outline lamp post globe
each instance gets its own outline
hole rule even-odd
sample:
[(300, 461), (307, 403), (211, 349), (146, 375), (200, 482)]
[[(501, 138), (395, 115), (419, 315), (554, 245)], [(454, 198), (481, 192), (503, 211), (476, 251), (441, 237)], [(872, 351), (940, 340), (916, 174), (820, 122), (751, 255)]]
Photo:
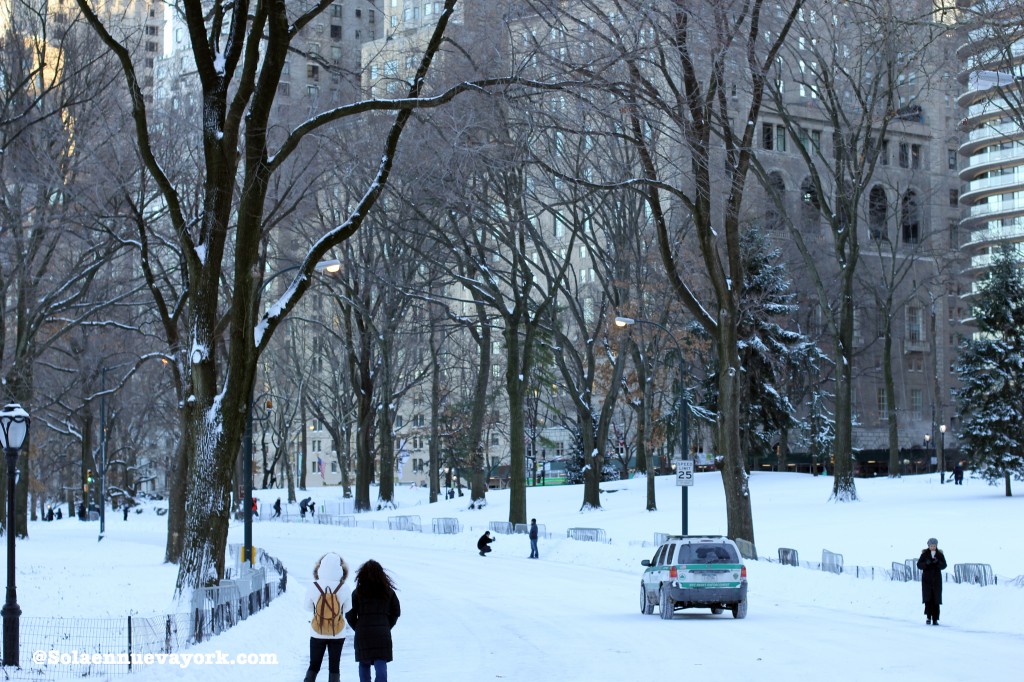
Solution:
[(15, 547), (16, 501), (15, 497), (17, 458), (28, 434), (31, 421), (29, 414), (18, 404), (7, 404), (0, 412), (0, 446), (5, 452), (7, 471), (7, 511), (5, 532), (7, 537), (7, 577), (5, 603), (0, 612), (3, 624), (3, 665), (19, 667), (19, 635), (21, 610), (17, 602), (15, 574), (16, 570)]

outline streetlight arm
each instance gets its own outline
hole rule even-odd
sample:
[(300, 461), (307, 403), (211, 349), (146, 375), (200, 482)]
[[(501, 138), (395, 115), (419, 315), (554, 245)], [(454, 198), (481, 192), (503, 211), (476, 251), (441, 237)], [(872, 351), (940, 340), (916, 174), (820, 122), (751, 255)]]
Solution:
[(276, 328), (298, 302), (310, 283), (310, 274), (317, 272), (323, 272), (334, 274), (340, 272), (342, 265), (340, 260), (332, 259), (316, 262), (311, 268), (308, 262), (299, 265), (287, 267), (273, 274), (261, 284), (256, 297), (258, 302), (268, 285), (276, 278), (289, 272), (299, 271), (283, 294), (260, 318), (254, 329), (254, 343), (259, 353), (265, 347)]

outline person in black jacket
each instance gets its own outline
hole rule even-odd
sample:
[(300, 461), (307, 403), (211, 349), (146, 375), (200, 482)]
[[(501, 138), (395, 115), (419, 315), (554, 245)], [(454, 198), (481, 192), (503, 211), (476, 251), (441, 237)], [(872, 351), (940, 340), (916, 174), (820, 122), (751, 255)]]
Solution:
[(393, 581), (377, 561), (368, 560), (357, 571), (355, 589), (352, 594), (352, 609), (346, 613), (347, 622), (355, 632), (355, 658), (359, 665), (359, 682), (370, 682), (370, 666), (374, 668), (376, 682), (387, 682), (387, 662), (393, 661), (393, 650), (391, 632), (400, 615), (400, 603), (397, 597)]
[(917, 562), (917, 567), (921, 570), (922, 600), (925, 605), (926, 624), (938, 625), (939, 621), (943, 577), (941, 571), (947, 567), (946, 560), (942, 551), (937, 548), (937, 539), (929, 538), (926, 549), (922, 551), (921, 555)]
[(490, 537), (490, 531), (486, 531), (479, 539), (477, 545), (481, 557), (482, 556), (486, 556), (486, 554), (492, 551), (489, 545), (494, 542), (494, 538)]
[(529, 558), (539, 558), (538, 543), (539, 531), (535, 517), (531, 522), (529, 529), (529, 536), (531, 547), (531, 553)]

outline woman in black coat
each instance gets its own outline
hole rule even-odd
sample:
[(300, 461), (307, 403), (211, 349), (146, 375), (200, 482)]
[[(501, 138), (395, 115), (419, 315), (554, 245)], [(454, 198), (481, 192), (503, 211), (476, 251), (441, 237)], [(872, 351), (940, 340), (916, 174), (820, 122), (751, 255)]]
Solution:
[(938, 625), (942, 592), (943, 577), (941, 571), (945, 569), (947, 565), (944, 555), (937, 547), (937, 541), (934, 537), (928, 540), (928, 548), (923, 550), (916, 566), (922, 571), (921, 581), (922, 589), (922, 600), (925, 605), (926, 624)]
[(395, 592), (395, 587), (391, 579), (380, 564), (373, 560), (369, 560), (358, 569), (356, 576), (356, 587), (352, 594), (352, 608), (346, 615), (347, 622), (355, 632), (355, 658), (359, 665), (359, 682), (370, 682), (370, 666), (374, 668), (376, 682), (387, 682), (387, 663), (393, 660), (391, 631), (400, 616), (400, 603)]

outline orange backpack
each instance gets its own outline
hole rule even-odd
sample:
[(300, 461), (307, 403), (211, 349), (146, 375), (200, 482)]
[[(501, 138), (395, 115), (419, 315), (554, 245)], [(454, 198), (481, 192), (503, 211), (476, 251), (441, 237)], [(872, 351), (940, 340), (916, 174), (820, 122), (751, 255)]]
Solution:
[(338, 599), (337, 594), (342, 585), (341, 581), (333, 591), (329, 588), (323, 590), (318, 583), (313, 582), (320, 594), (315, 604), (313, 618), (311, 623), (313, 631), (318, 634), (328, 636), (334, 636), (340, 633), (345, 627), (345, 623), (341, 604)]

